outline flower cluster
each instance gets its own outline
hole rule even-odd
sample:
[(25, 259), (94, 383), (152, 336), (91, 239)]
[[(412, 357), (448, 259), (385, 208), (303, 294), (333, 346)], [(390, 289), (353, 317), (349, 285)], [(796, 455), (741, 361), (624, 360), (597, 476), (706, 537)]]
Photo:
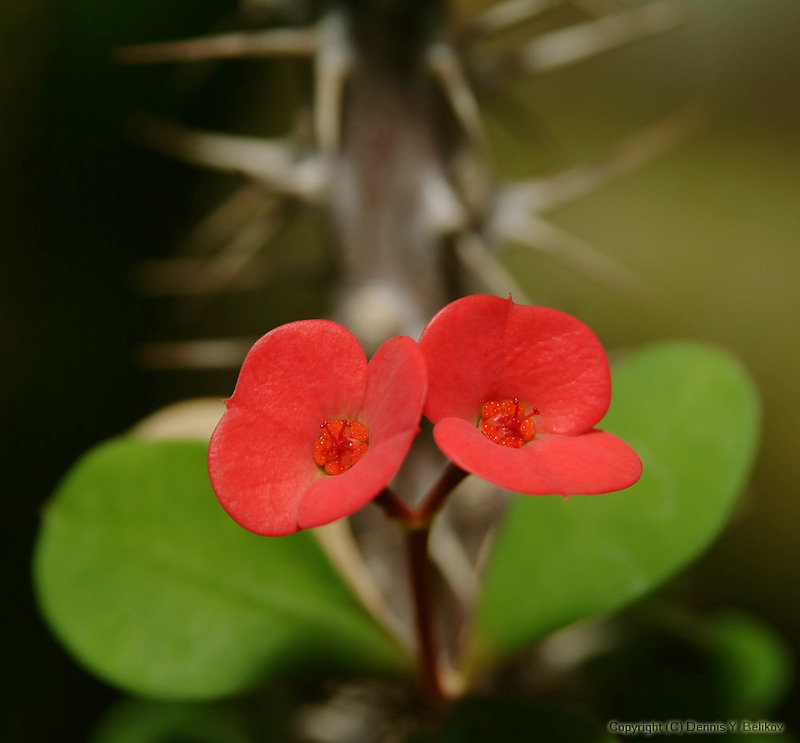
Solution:
[(342, 326), (326, 320), (299, 321), (282, 326), (264, 335), (248, 353), (226, 412), (211, 439), (208, 460), (211, 483), (223, 508), (243, 527), (260, 535), (283, 535), (324, 524), (354, 513), (381, 493), (399, 470), (418, 431), (423, 413), (432, 423), (436, 445), (457, 467), (501, 487), (526, 494), (597, 494), (623, 489), (638, 481), (642, 465), (636, 453), (621, 439), (595, 428), (610, 407), (610, 375), (605, 352), (593, 332), (577, 319), (553, 309), (519, 305), (493, 296), (477, 295), (455, 301), (440, 311), (430, 322), (417, 342), (403, 336), (389, 339), (368, 362), (358, 340)]

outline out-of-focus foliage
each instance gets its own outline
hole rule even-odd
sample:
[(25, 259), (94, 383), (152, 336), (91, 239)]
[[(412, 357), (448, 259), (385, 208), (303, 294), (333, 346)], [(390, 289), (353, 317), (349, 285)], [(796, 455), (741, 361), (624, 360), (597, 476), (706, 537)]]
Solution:
[(537, 702), (523, 696), (476, 699), (466, 699), (451, 710), (441, 729), (428, 734), (411, 735), (407, 743), (483, 743), (488, 740), (494, 743), (517, 743), (522, 740), (558, 741), (562, 743), (611, 743), (620, 739), (606, 732), (603, 726), (584, 712), (568, 705), (556, 705)]
[(718, 682), (723, 689), (727, 704), (726, 712), (731, 715), (739, 715), (755, 719), (770, 712), (784, 697), (792, 676), (790, 653), (785, 641), (772, 629), (753, 617), (735, 612), (727, 612), (709, 619), (706, 627), (707, 641)]
[[(685, 724), (684, 734), (700, 733), (690, 725), (714, 722), (728, 726), (721, 739), (727, 741), (792, 741), (792, 736), (781, 716), (775, 716), (775, 711), (784, 699), (791, 679), (792, 670), (785, 642), (774, 631), (755, 618), (744, 613), (727, 611), (703, 617), (661, 597), (643, 602), (616, 619), (606, 647), (581, 668), (582, 703), (602, 719), (676, 721)], [(753, 728), (759, 721), (776, 723), (776, 730), (758, 733)], [(751, 723), (751, 729), (745, 729), (745, 722)]]

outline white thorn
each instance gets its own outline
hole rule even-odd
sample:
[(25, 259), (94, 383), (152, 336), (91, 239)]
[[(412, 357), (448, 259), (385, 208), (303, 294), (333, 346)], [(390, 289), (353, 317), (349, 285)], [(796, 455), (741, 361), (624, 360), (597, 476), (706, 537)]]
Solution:
[(539, 213), (549, 210), (588, 194), (614, 179), (638, 169), (696, 134), (710, 117), (708, 106), (694, 103), (678, 109), (620, 143), (605, 155), (592, 161), (565, 170), (548, 177), (515, 183), (504, 188), (501, 196), (516, 207)]
[(422, 206), (425, 214), (424, 223), (431, 233), (440, 236), (451, 234), (463, 228), (468, 220), (467, 212), (454, 190), (439, 170), (431, 169), (421, 178)]
[(252, 182), (235, 190), (224, 200), (203, 218), (179, 244), (177, 250), (180, 254), (209, 254), (222, 242), (228, 239), (241, 225), (263, 209), (265, 202), (265, 196), (262, 189), (257, 188)]
[(317, 187), (305, 177), (299, 179), (293, 143), (287, 139), (265, 139), (203, 131), (189, 128), (150, 115), (140, 115), (132, 119), (130, 128), (133, 137), (138, 143), (194, 165), (224, 172), (239, 173), (250, 177), (281, 193), (298, 197), (304, 200), (314, 198), (315, 193), (307, 193), (307, 189)]
[(628, 268), (584, 241), (535, 216), (520, 211), (513, 215), (507, 211), (503, 219), (498, 219), (495, 224), (498, 238), (512, 240), (524, 246), (555, 258), (580, 271), (588, 277), (624, 291), (630, 295), (643, 299), (650, 300), (661, 294), (660, 290), (654, 288)]
[(493, 5), (469, 22), (468, 33), (473, 34), (488, 35), (504, 31), (516, 25), (533, 20), (540, 15), (553, 8), (564, 4), (564, 0), (507, 0)]
[(314, 125), (318, 148), (325, 158), (330, 157), (339, 149), (341, 136), (342, 104), (345, 83), (353, 64), (353, 51), (348, 36), (346, 23), (339, 13), (331, 13), (320, 22), (320, 42), (315, 64), (315, 92)]
[(682, 7), (671, 0), (661, 0), (647, 5), (555, 31), (526, 44), (520, 52), (523, 68), (533, 72), (545, 72), (578, 62), (601, 53), (650, 36), (665, 32), (677, 26), (685, 20), (686, 14)]
[(485, 284), (487, 288), (495, 294), (502, 297), (512, 296), (517, 303), (524, 304), (532, 304), (527, 294), (513, 276), (489, 249), (481, 238), (475, 233), (465, 233), (456, 242), (455, 248), (457, 257), (466, 268), (477, 278)]
[(229, 59), (255, 57), (311, 57), (316, 51), (318, 44), (317, 31), (313, 28), (301, 29), (276, 29), (253, 32), (238, 32), (199, 38), (129, 46), (117, 49), (115, 56), (119, 62), (126, 64), (181, 63), (217, 59)]
[(474, 147), (485, 157), (487, 152), (486, 142), (478, 104), (469, 85), (459, 58), (451, 46), (440, 42), (430, 48), (427, 59), (429, 67), (439, 82), (457, 118)]

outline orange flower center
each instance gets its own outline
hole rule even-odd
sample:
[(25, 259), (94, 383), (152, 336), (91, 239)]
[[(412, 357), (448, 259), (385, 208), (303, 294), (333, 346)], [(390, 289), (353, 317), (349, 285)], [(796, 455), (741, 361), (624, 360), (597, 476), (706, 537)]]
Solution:
[(314, 462), (325, 470), (329, 475), (339, 475), (353, 467), (361, 458), (368, 448), (369, 433), (367, 427), (357, 421), (349, 422), (343, 418), (330, 421), (324, 421), (320, 426), (322, 433), (314, 444), (313, 455)]
[(518, 398), (499, 401), (488, 401), (482, 406), (479, 427), (482, 433), (493, 442), (499, 445), (514, 448), (520, 448), (535, 437), (536, 428), (532, 417), (540, 413), (535, 407), (527, 414), (524, 406), (520, 403)]

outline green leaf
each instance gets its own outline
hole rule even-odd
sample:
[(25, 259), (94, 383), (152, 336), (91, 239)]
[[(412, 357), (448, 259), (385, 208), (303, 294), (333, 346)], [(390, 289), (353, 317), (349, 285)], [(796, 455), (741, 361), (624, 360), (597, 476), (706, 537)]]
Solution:
[(466, 660), (470, 669), (511, 651), (573, 621), (617, 609), (649, 591), (690, 562), (719, 533), (749, 473), (759, 440), (760, 406), (756, 388), (741, 364), (720, 350), (697, 344), (673, 342), (651, 346), (630, 356), (615, 369), (612, 407), (600, 427), (620, 436), (638, 451), (645, 467), (638, 484), (619, 493), (573, 498), (515, 496), (500, 528), (485, 577), (474, 637)]
[(269, 677), (332, 664), (337, 670), (378, 672), (397, 669), (407, 662), (395, 644), (351, 595), (309, 532), (278, 538), (258, 537), (237, 526), (220, 508), (207, 480), (204, 443), (118, 439), (90, 451), (67, 476), (46, 511), (36, 549), (34, 571), (40, 605), (54, 632), (81, 662), (110, 682), (146, 696), (176, 699), (206, 699), (233, 693)]

